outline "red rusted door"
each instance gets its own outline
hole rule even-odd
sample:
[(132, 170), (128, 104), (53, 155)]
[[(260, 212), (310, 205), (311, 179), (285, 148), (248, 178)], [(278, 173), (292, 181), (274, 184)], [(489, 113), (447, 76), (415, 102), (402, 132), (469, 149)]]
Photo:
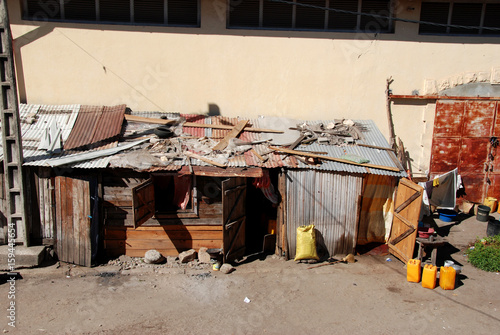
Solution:
[(433, 142), (431, 155), (430, 174), (431, 178), (454, 169), (458, 167), (458, 172), (462, 177), (466, 192), (465, 199), (475, 202), (482, 202), (486, 196), (500, 197), (500, 156), (495, 162), (496, 148), (491, 142), (492, 137), (496, 137), (500, 131), (495, 125), (499, 122), (497, 117), (498, 111), (498, 101), (485, 101), (469, 100), (465, 101), (447, 100), (438, 100), (436, 107), (436, 116), (434, 126)]

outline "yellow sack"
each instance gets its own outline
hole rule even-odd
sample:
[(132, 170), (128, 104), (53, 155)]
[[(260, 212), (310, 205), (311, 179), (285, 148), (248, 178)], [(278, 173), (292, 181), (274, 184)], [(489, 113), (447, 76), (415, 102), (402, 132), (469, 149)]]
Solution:
[(306, 226), (301, 226), (297, 228), (296, 245), (296, 250), (295, 261), (309, 259), (320, 260), (317, 254), (316, 247), (315, 228), (314, 224)]

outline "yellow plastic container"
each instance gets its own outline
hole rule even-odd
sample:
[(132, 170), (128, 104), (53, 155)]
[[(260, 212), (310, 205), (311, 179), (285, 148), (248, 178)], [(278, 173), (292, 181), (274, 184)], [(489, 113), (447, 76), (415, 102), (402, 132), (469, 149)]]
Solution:
[(410, 259), (407, 264), (407, 281), (410, 282), (416, 282), (416, 283), (420, 282), (421, 276), (421, 261), (419, 260), (414, 259)]
[(496, 211), (497, 209), (497, 199), (493, 197), (486, 197), (483, 204), (486, 206), (490, 207), (490, 213), (492, 213)]
[(426, 288), (433, 289), (436, 287), (437, 270), (437, 267), (433, 265), (429, 264), (425, 264), (423, 269), (422, 278), (422, 287)]
[(447, 290), (453, 290), (455, 287), (456, 270), (452, 267), (441, 267), (440, 270), (440, 275), (439, 284), (442, 289)]

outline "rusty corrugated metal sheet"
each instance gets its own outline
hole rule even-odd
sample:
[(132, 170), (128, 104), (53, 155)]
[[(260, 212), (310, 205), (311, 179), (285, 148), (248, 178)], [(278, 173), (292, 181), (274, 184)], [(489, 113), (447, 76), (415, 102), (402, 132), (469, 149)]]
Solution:
[(110, 107), (104, 106), (82, 106), (74, 126), (67, 140), (64, 144), (64, 149), (69, 150), (82, 148), (92, 144), (97, 144), (103, 141), (116, 137), (121, 133), (126, 105), (119, 105)]
[[(183, 132), (190, 135), (198, 137), (211, 137), (211, 129), (207, 128), (189, 127), (183, 127)], [(201, 124), (210, 123), (211, 119), (206, 117), (205, 115), (187, 114), (180, 114), (180, 116), (186, 120), (186, 122), (198, 123)]]
[(290, 258), (294, 258), (296, 251), (296, 232), (298, 227), (305, 225), (314, 224), (318, 232), (317, 239), (318, 244), (324, 244), (330, 255), (352, 253), (356, 244), (359, 199), (362, 192), (363, 177), (359, 175), (351, 175), (340, 173), (304, 170), (290, 170), (286, 171), (287, 207), (287, 235)]

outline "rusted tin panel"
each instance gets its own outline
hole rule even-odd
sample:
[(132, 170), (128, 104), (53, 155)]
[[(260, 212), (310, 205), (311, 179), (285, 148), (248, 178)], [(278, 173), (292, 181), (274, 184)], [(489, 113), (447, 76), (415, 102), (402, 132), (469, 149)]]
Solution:
[(69, 150), (81, 147), (86, 145), (92, 143), (93, 135), (98, 125), (98, 121), (102, 113), (103, 107), (101, 106), (82, 106), (79, 111), (78, 116), (71, 132), (67, 140), (64, 144), (64, 149)]
[(361, 175), (350, 175), (341, 173), (304, 170), (288, 170), (286, 179), (287, 197), (287, 234), (290, 258), (294, 258), (296, 251), (296, 233), (298, 226), (314, 224), (317, 231), (317, 244), (324, 244), (330, 255), (352, 253), (355, 246), (355, 241), (359, 217), (358, 204), (362, 189), (363, 179)]
[(81, 148), (85, 146), (103, 141), (119, 135), (121, 131), (125, 113), (126, 105), (121, 105), (112, 107), (100, 106), (82, 106), (80, 110), (74, 126), (64, 146), (65, 151), (66, 150)]
[(453, 136), (457, 137), (461, 136), (462, 127), (463, 127), (465, 105), (465, 101), (438, 101), (436, 105), (436, 112), (434, 128), (434, 137), (449, 137)]
[[(430, 168), (431, 179), (437, 175), (451, 170), (458, 167), (458, 172), (462, 177), (465, 190), (465, 199), (475, 202), (482, 202), (486, 194), (487, 188), (492, 187), (492, 192), (496, 192), (497, 186), (493, 185), (496, 180), (495, 171), (500, 171), (500, 162), (493, 161), (492, 169), (487, 163), (491, 146), (490, 137), (497, 132), (496, 127), (499, 121), (496, 115), (498, 111), (498, 102), (494, 101), (471, 100), (467, 101), (438, 101), (436, 108), (436, 118)], [(456, 132), (449, 128), (449, 124), (457, 127)], [(489, 177), (491, 185), (487, 187), (486, 181)], [(459, 114), (464, 104), (464, 114)]]
[(490, 185), (488, 186), (488, 190), (486, 196), (489, 197), (493, 197), (499, 200), (500, 200), (500, 173), (493, 173), (489, 175)]
[(480, 137), (485, 136), (489, 137), (492, 132), (492, 128), (494, 124), (495, 113), (495, 109), (496, 101), (468, 101), (466, 104), (464, 122), (462, 136), (475, 137)]
[(435, 137), (432, 149), (431, 158), (431, 165), (430, 167), (431, 173), (439, 174), (445, 172), (455, 169), (458, 165), (459, 160), (460, 138), (446, 138), (436, 139)]
[(484, 198), (485, 182), (484, 174), (467, 173), (463, 173), (459, 170), (465, 190), (465, 199), (474, 202), (478, 203), (482, 203)]
[(498, 103), (496, 104), (495, 113), (495, 122), (493, 132), (493, 136), (500, 137), (500, 114), (499, 116), (500, 110), (500, 103)]
[[(183, 132), (190, 135), (198, 137), (203, 137), (207, 136), (210, 137), (211, 135), (211, 130), (207, 128), (191, 127), (183, 127)], [(206, 117), (205, 115), (191, 114), (181, 114), (180, 116), (186, 120), (186, 122), (198, 123), (201, 124), (210, 123), (211, 119)]]
[(460, 149), (460, 158), (458, 166), (459, 168), (459, 173), (463, 173), (466, 174), (470, 173), (485, 174), (485, 168), (484, 164), (487, 158), (489, 150), (489, 138), (463, 138)]
[(124, 118), (124, 114), (126, 109), (126, 105), (119, 105), (115, 106), (104, 106), (102, 115), (99, 121), (100, 126), (98, 127), (93, 139), (94, 142), (105, 140), (116, 136), (120, 134), (122, 129)]

